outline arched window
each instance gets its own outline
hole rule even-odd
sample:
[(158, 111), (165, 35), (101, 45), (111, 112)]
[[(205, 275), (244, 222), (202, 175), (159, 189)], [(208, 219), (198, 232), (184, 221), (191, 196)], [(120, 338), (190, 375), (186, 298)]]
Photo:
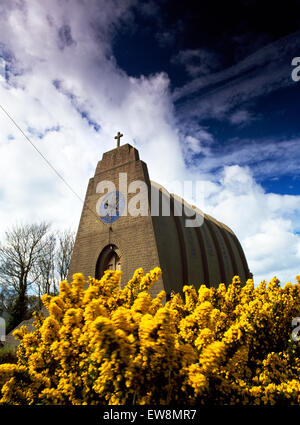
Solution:
[(121, 270), (121, 261), (120, 254), (118, 249), (114, 244), (113, 246), (112, 244), (105, 247), (100, 254), (96, 265), (95, 275), (96, 279), (100, 279), (103, 275), (105, 270)]
[(104, 265), (104, 270), (120, 270), (121, 268), (120, 258), (114, 250), (113, 249), (110, 256), (108, 256), (106, 263), (108, 263)]

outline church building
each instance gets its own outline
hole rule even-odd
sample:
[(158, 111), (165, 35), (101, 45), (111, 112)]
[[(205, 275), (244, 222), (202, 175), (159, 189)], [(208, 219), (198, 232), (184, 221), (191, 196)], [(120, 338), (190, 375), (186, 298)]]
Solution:
[[(251, 276), (243, 250), (237, 238), (230, 228), (173, 194), (169, 194), (166, 189), (150, 180), (146, 163), (140, 160), (138, 151), (129, 144), (120, 146), (120, 139), (122, 135), (118, 132), (118, 147), (103, 154), (102, 160), (98, 162), (94, 176), (89, 181), (84, 204), (78, 229), (68, 275), (68, 281), (72, 283), (72, 274), (83, 273), (86, 279), (90, 276), (100, 279), (106, 269), (122, 269), (122, 287), (131, 279), (135, 270), (142, 267), (145, 273), (156, 267), (162, 268), (162, 276), (151, 288), (150, 293), (154, 297), (162, 290), (166, 290), (167, 300), (172, 291), (181, 293), (184, 285), (194, 285), (197, 289), (202, 284), (209, 286), (216, 286), (220, 283), (230, 284), (233, 275), (239, 275), (243, 283)], [(11, 332), (6, 338), (6, 345), (17, 345), (18, 343)], [(26, 325), (28, 330), (32, 330), (33, 319), (21, 322), (17, 328)]]
[[(217, 286), (220, 282), (229, 284), (234, 275), (239, 275), (243, 283), (251, 276), (242, 247), (232, 230), (212, 217), (203, 213), (197, 207), (187, 204), (184, 200), (173, 194), (169, 194), (164, 188), (150, 180), (146, 163), (140, 160), (138, 150), (129, 144), (119, 145), (122, 135), (117, 133), (118, 147), (103, 154), (102, 160), (98, 162), (94, 176), (89, 181), (70, 266), (68, 280), (72, 281), (72, 275), (78, 272), (83, 273), (85, 277), (91, 276), (100, 279), (106, 269), (122, 269), (122, 287), (126, 284), (137, 268), (142, 267), (145, 273), (158, 266), (162, 269), (162, 276), (151, 290), (153, 297), (164, 288), (168, 296), (172, 292), (182, 292), (183, 285), (192, 284), (197, 288), (202, 284), (209, 286)], [(154, 198), (160, 200), (159, 206), (153, 202)], [(169, 200), (170, 209), (163, 210)], [(187, 216), (192, 224), (187, 226)], [(134, 197), (140, 201), (134, 203)], [(139, 204), (144, 203), (143, 209)], [(177, 212), (183, 210), (182, 215)], [(194, 216), (195, 223), (191, 222)]]

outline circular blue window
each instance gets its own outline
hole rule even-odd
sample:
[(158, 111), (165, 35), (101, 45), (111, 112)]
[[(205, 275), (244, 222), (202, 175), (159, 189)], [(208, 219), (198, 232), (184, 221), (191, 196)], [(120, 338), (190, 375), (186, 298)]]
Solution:
[(101, 218), (104, 223), (112, 223), (116, 221), (123, 213), (125, 206), (125, 197), (120, 191), (114, 191), (109, 193), (103, 198), (99, 208), (99, 214)]

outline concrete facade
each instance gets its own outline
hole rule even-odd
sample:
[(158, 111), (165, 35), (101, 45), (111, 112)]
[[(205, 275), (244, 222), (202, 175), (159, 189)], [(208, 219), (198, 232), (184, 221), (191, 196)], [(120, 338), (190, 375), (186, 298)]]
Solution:
[[(165, 188), (161, 191), (158, 185), (150, 181), (146, 164), (140, 160), (138, 151), (128, 143), (103, 154), (102, 160), (98, 162), (94, 177), (89, 180), (85, 201), (78, 229), (69, 272), (68, 280), (71, 281), (73, 273), (82, 272), (86, 278), (90, 276), (100, 278), (111, 248), (115, 252), (122, 271), (122, 286), (131, 278), (136, 268), (142, 267), (145, 273), (157, 266), (161, 267), (163, 272), (162, 278), (156, 283), (152, 289), (153, 296), (163, 289), (169, 294), (172, 290), (180, 293), (184, 284), (194, 284), (197, 288), (204, 283), (210, 286), (215, 286), (222, 282), (228, 284), (234, 275), (239, 275), (244, 282), (251, 276), (243, 250), (236, 236), (228, 227), (194, 207), (190, 206), (191, 211), (196, 211), (203, 217), (203, 224), (198, 227), (185, 227), (185, 216), (178, 216), (173, 212), (183, 201), (175, 195), (171, 195), (171, 216), (163, 216), (161, 210), (158, 216), (150, 216), (151, 198), (156, 191), (162, 192), (161, 199), (168, 198), (168, 194)], [(114, 223), (104, 223), (99, 215), (97, 204), (102, 194), (96, 192), (98, 183), (105, 181), (113, 182), (117, 190), (122, 190), (119, 186), (119, 173), (126, 173), (128, 186), (133, 181), (141, 181), (145, 183), (148, 189), (148, 214), (144, 216), (121, 215)], [(135, 194), (128, 194), (127, 202), (128, 204)]]

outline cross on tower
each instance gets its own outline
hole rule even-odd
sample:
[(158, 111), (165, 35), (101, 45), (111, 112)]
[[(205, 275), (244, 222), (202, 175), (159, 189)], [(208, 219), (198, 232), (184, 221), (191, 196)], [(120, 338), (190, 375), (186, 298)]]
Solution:
[(117, 147), (120, 147), (120, 138), (123, 137), (123, 133), (122, 135), (119, 131), (116, 137), (115, 135), (115, 139), (117, 139)]

